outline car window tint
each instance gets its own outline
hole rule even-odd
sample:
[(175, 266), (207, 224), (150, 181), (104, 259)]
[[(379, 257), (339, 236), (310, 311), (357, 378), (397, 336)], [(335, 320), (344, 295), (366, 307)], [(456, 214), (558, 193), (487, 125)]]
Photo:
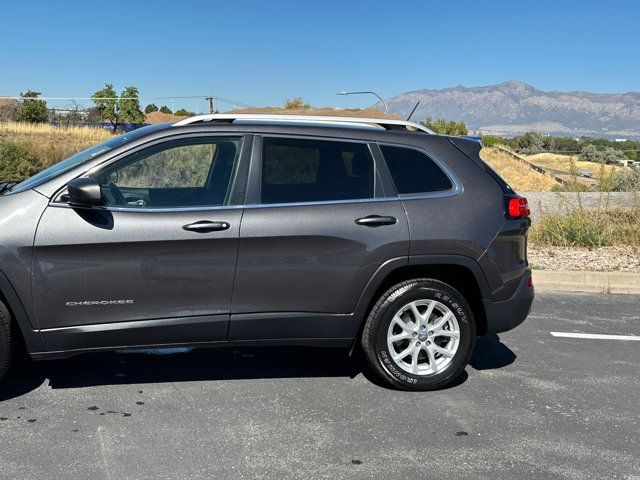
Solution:
[(309, 139), (265, 138), (263, 149), (261, 197), (262, 203), (283, 203), (363, 199), (373, 197), (373, 161), (366, 144)]
[(233, 171), (239, 155), (241, 138), (201, 138), (172, 141), (157, 145), (136, 153), (117, 162), (98, 174), (106, 204), (114, 206), (137, 207), (166, 207), (215, 206), (223, 205), (227, 196)]
[(393, 146), (381, 145), (381, 149), (397, 190), (398, 194), (424, 193), (450, 190), (453, 186), (451, 180), (434, 161), (425, 154), (417, 150), (413, 149)]

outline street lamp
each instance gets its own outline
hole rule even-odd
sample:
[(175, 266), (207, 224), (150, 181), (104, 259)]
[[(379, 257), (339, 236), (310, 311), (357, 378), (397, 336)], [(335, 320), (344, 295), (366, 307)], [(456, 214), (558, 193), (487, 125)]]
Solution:
[(352, 91), (350, 92), (344, 91), (338, 93), (338, 95), (350, 95), (365, 94), (369, 94), (373, 95), (379, 99), (383, 104), (385, 108), (385, 114), (387, 118), (389, 114), (388, 106), (386, 102), (380, 95), (373, 91)]

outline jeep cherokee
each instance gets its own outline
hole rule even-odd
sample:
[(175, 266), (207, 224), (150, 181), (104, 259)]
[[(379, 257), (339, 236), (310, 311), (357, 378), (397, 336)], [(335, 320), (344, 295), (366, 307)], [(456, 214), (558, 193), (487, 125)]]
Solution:
[(398, 120), (248, 115), (203, 115), (175, 123), (148, 126), (98, 144), (18, 184), (5, 183), (0, 198), (0, 376), (5, 374), (16, 347), (23, 343), (33, 359), (63, 358), (85, 352), (133, 347), (208, 346), (223, 344), (284, 344), (359, 347), (372, 370), (393, 387), (415, 390), (439, 389), (459, 376), (473, 352), (476, 336), (506, 331), (520, 324), (528, 315), (534, 294), (525, 248), (530, 219), (527, 203), (479, 158), (480, 144), (469, 138), (440, 136), (417, 124)]

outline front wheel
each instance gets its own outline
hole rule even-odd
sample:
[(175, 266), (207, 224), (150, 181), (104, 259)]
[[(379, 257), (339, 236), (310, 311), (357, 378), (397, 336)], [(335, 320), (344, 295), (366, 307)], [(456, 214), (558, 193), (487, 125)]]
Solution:
[(381, 378), (393, 386), (407, 390), (432, 390), (444, 387), (457, 378), (467, 364), (475, 346), (476, 330), (473, 315), (468, 304), (459, 292), (443, 282), (429, 279), (417, 279), (404, 282), (393, 287), (383, 294), (372, 309), (365, 325), (362, 336), (362, 347), (368, 363)]

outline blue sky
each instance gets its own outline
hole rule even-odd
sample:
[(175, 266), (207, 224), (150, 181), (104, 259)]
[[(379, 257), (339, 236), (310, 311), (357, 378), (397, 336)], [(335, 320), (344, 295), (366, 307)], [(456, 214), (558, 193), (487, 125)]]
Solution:
[[(256, 105), (280, 105), (286, 97), (301, 96), (316, 106), (365, 106), (373, 103), (372, 97), (339, 97), (334, 94), (344, 89), (374, 89), (386, 97), (421, 88), (440, 88), (463, 84), (469, 86), (492, 84), (514, 79), (525, 81), (543, 90), (582, 90), (600, 92), (640, 91), (640, 1), (548, 1), (346, 1), (173, 1), (53, 2), (0, 0), (0, 95), (14, 95), (29, 88), (43, 92), (47, 96), (88, 96), (108, 81), (119, 89), (126, 85), (138, 86), (142, 97), (214, 94)], [(175, 101), (176, 106), (205, 109), (204, 102)]]

